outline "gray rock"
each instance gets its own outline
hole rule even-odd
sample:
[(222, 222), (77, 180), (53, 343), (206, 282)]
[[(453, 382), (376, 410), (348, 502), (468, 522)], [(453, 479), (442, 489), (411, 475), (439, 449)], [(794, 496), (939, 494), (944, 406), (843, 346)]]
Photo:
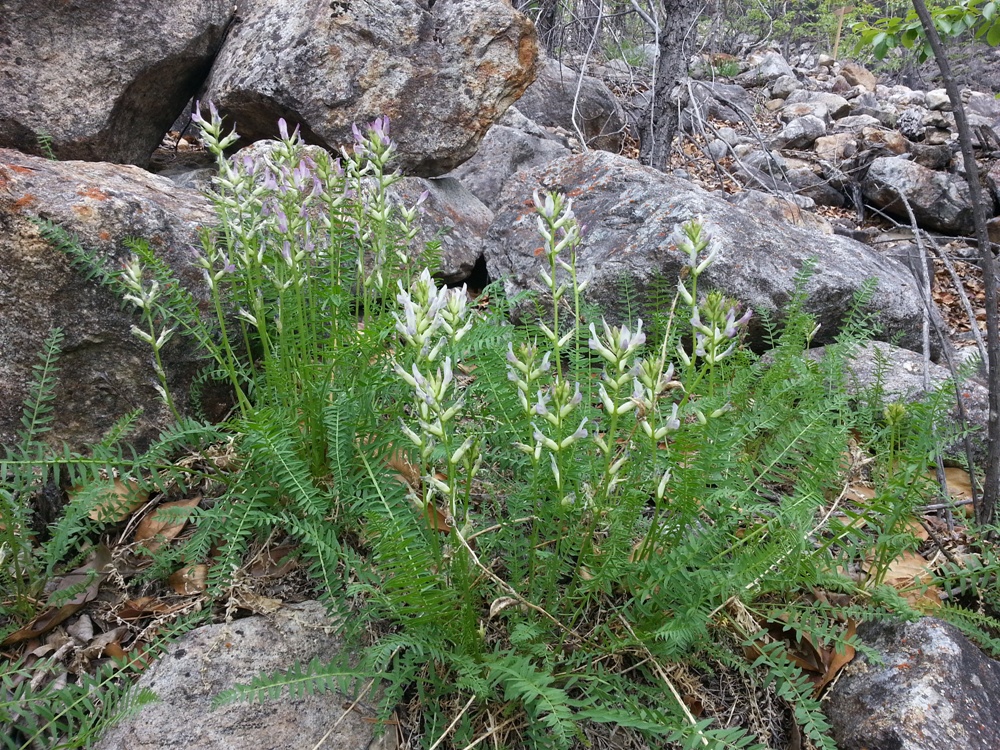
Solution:
[(373, 709), (366, 702), (347, 709), (354, 696), (322, 693), (269, 700), (261, 704), (238, 702), (212, 709), (212, 702), (219, 693), (265, 673), (272, 674), (317, 659), (323, 664), (339, 657), (343, 647), (322, 605), (315, 601), (280, 608), (274, 615), (251, 617), (223, 624), (205, 626), (189, 632), (168, 647), (163, 656), (139, 678), (136, 689), (150, 688), (160, 698), (106, 733), (95, 746), (96, 750), (163, 750), (196, 748), (200, 750), (281, 750), (312, 747), (326, 736), (324, 746), (344, 750), (386, 750), (397, 747), (391, 726), (383, 738), (374, 738)]
[(769, 145), (771, 148), (804, 149), (809, 147), (820, 137), (826, 134), (826, 125), (824, 120), (814, 115), (806, 115), (794, 119), (784, 126), (782, 130), (770, 139)]
[(739, 85), (705, 81), (691, 81), (690, 87), (692, 99), (681, 113), (680, 126), (687, 132), (691, 132), (694, 120), (702, 121), (713, 118), (733, 123), (738, 123), (751, 120), (755, 108), (753, 99), (747, 90)]
[(817, 205), (840, 207), (845, 204), (845, 197), (831, 182), (823, 166), (811, 160), (799, 159), (788, 159), (788, 167), (785, 176), (797, 195), (809, 198)]
[[(850, 375), (849, 386), (853, 392), (860, 392), (880, 382), (886, 403), (897, 401), (907, 403), (924, 398), (929, 394), (923, 383), (924, 360), (921, 354), (882, 342), (871, 342), (865, 347), (858, 349), (849, 365)], [(986, 434), (989, 413), (988, 390), (978, 378), (969, 378), (959, 384), (958, 392), (962, 400), (968, 427), (975, 431), (970, 437), (974, 462), (983, 469), (987, 457)], [(955, 386), (949, 386), (947, 400), (948, 412), (938, 427), (947, 454), (962, 457), (966, 454), (964, 443), (957, 435), (962, 428), (959, 410), (955, 400)], [(927, 367), (931, 392), (952, 380), (952, 373), (947, 367), (932, 363)], [(821, 356), (822, 348), (812, 350), (817, 356)]]
[[(481, 143), (476, 155), (449, 174), (457, 178), (481, 201), (489, 208), (495, 208), (504, 182), (513, 174), (519, 170), (538, 166), (571, 153), (569, 149), (547, 134), (538, 126), (511, 108), (500, 123), (491, 128)], [(521, 119), (507, 118), (513, 111)], [(517, 125), (507, 125), (507, 121), (514, 121)]]
[(809, 103), (820, 103), (826, 106), (831, 118), (836, 120), (849, 115), (851, 111), (851, 105), (846, 98), (833, 93), (818, 91), (809, 91), (802, 88), (792, 92), (786, 100), (786, 104)]
[(785, 99), (793, 91), (802, 87), (802, 85), (795, 76), (784, 75), (777, 78), (771, 86), (771, 93), (773, 97)]
[(901, 134), (911, 141), (918, 141), (923, 139), (925, 134), (924, 116), (926, 111), (919, 107), (910, 107), (902, 112), (897, 119), (896, 127)]
[(862, 188), (865, 198), (873, 204), (905, 222), (909, 222), (908, 214), (900, 195), (907, 197), (919, 226), (950, 233), (969, 234), (973, 229), (973, 217), (967, 185), (961, 180), (947, 173), (933, 171), (901, 157), (879, 157), (873, 161), (862, 183)]
[(837, 745), (842, 750), (940, 750), (955, 748), (966, 750), (994, 750), (1000, 746), (1000, 663), (988, 658), (952, 625), (932, 618), (925, 618), (913, 623), (864, 623), (858, 627), (858, 637), (881, 655), (884, 665), (875, 665), (861, 653), (844, 669), (824, 703)]
[[(540, 69), (537, 80), (531, 84), (517, 102), (517, 108), (528, 118), (541, 125), (561, 127), (574, 134), (580, 128), (589, 147), (611, 151), (617, 153), (622, 149), (626, 130), (626, 124), (624, 112), (614, 96), (603, 82), (589, 75), (584, 74), (578, 98), (576, 93), (581, 74), (556, 60), (546, 59)], [(574, 124), (574, 102), (577, 110)]]
[(881, 102), (873, 93), (865, 92), (851, 99), (851, 112), (852, 116), (868, 115), (877, 119), (880, 124), (886, 127), (894, 127), (898, 116), (895, 107)]
[(33, 2), (4, 2), (0, 15), (0, 79), (4, 93), (0, 98), (0, 146), (44, 156), (39, 137), (51, 138), (51, 147), (58, 159), (77, 159), (146, 165), (165, 132), (201, 84), (222, 41), (234, 8), (231, 0), (123, 0), (113, 3), (86, 3), (40, 0)]
[(823, 121), (824, 125), (828, 124), (830, 121), (829, 111), (825, 104), (818, 102), (802, 102), (793, 104), (787, 104), (780, 109), (778, 113), (778, 120), (786, 124), (800, 117), (809, 116), (813, 116)]
[(402, 169), (411, 174), (434, 177), (446, 173), (471, 157), (489, 128), (529, 85), (537, 73), (537, 40), (531, 22), (500, 0), (471, 0), (459, 3), (439, 3), (430, 10), (411, 0), (389, 0), (379, 3), (331, 3), (327, 0), (248, 0), (240, 5), (241, 22), (233, 27), (213, 67), (204, 98), (213, 100), (248, 141), (277, 137), (277, 118), (284, 117), (290, 125), (301, 124), (306, 141), (334, 149), (352, 142), (351, 126), (387, 114)]
[(833, 234), (833, 228), (825, 218), (809, 210), (805, 210), (793, 200), (796, 196), (777, 196), (754, 189), (745, 189), (728, 197), (729, 202), (755, 214), (766, 213), (778, 220), (824, 234)]
[(729, 154), (729, 145), (721, 139), (713, 139), (706, 147), (706, 152), (712, 159), (717, 161), (723, 158)]
[(942, 88), (933, 90), (926, 92), (926, 107), (933, 111), (950, 111), (952, 106), (946, 90)]
[(875, 116), (862, 114), (864, 115), (849, 115), (836, 121), (832, 124), (835, 129), (839, 131), (852, 131), (859, 130), (864, 127), (880, 127), (880, 121)]
[(737, 82), (743, 85), (754, 86), (761, 86), (769, 84), (783, 76), (790, 76), (795, 77), (795, 72), (783, 57), (778, 52), (768, 52), (763, 54), (758, 62), (752, 68), (737, 76)]
[[(530, 199), (534, 189), (553, 190), (574, 196), (574, 211), (584, 228), (579, 278), (590, 283), (584, 296), (612, 320), (621, 320), (626, 306), (621, 297), (621, 277), (628, 277), (637, 295), (635, 310), (642, 314), (648, 287), (659, 277), (672, 286), (686, 259), (669, 239), (682, 223), (701, 215), (719, 250), (719, 258), (703, 275), (703, 289), (716, 287), (754, 307), (776, 312), (788, 302), (796, 276), (810, 257), (818, 259), (816, 269), (806, 286), (806, 307), (821, 325), (819, 337), (826, 340), (835, 335), (854, 294), (869, 277), (879, 282), (869, 305), (887, 337), (899, 336), (902, 346), (919, 347), (920, 310), (912, 274), (898, 262), (878, 256), (868, 246), (842, 237), (823, 235), (786, 224), (761, 213), (745, 211), (682, 180), (638, 165), (628, 159), (598, 152), (563, 158), (540, 168), (517, 173), (505, 186), (501, 206), (489, 233), (486, 260), (491, 277), (503, 279), (509, 296), (525, 290), (542, 291), (537, 272), (542, 261), (535, 253), (539, 245)], [(760, 326), (751, 324), (750, 338), (757, 347), (763, 344)]]
[(911, 143), (908, 148), (912, 162), (935, 171), (939, 171), (947, 169), (952, 159), (952, 152), (950, 147), (944, 144), (936, 145), (930, 145), (919, 143)]
[[(5, 322), (0, 332), (0, 443), (11, 443), (19, 427), (20, 410), (37, 352), (50, 327), (61, 327), (65, 332), (52, 438), (80, 447), (97, 441), (124, 413), (140, 407), (145, 411), (132, 440), (139, 447), (149, 442), (171, 420), (156, 392), (151, 349), (129, 333), (137, 318), (116, 296), (71, 267), (67, 256), (46, 243), (32, 219), (45, 218), (80, 236), (82, 243), (113, 265), (131, 255), (124, 242), (129, 238), (144, 238), (189, 289), (204, 302), (202, 274), (190, 264), (190, 246), (199, 244), (199, 227), (214, 223), (214, 215), (207, 198), (136, 167), (90, 162), (57, 162), (0, 149), (0, 318)], [(162, 355), (172, 391), (182, 408), (193, 376), (201, 365), (187, 339), (177, 335), (167, 345)]]
[(390, 189), (392, 194), (400, 198), (405, 205), (413, 205), (425, 189), (430, 193), (417, 218), (418, 233), (414, 241), (418, 247), (435, 238), (441, 242), (441, 258), (438, 273), (447, 283), (460, 283), (469, 277), (475, 264), (482, 255), (484, 240), (494, 214), (457, 178), (445, 177), (428, 179), (413, 177), (405, 178)]

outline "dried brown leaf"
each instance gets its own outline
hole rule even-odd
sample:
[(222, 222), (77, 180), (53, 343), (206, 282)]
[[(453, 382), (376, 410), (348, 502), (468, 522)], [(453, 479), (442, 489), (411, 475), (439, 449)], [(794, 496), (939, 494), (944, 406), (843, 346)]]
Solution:
[(134, 540), (138, 542), (144, 542), (149, 551), (154, 551), (173, 539), (183, 530), (188, 522), (171, 523), (162, 511), (178, 508), (194, 508), (201, 500), (200, 495), (188, 499), (162, 504), (156, 510), (145, 517), (136, 529)]

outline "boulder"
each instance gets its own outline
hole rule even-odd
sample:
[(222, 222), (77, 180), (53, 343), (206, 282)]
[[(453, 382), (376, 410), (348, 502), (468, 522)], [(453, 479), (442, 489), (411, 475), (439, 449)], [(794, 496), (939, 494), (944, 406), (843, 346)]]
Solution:
[(493, 213), (455, 177), (426, 178), (406, 177), (389, 190), (405, 205), (414, 205), (425, 189), (429, 194), (417, 217), (418, 232), (414, 242), (419, 248), (432, 239), (441, 242), (438, 274), (447, 283), (460, 284), (470, 276), (476, 263), (482, 256), (483, 245), (487, 231), (493, 219)]
[(910, 220), (901, 196), (905, 196), (911, 207), (917, 222), (920, 226), (948, 233), (969, 234), (973, 231), (973, 215), (968, 188), (964, 181), (948, 173), (933, 171), (902, 157), (880, 157), (873, 160), (866, 176), (862, 181), (863, 194), (868, 201), (906, 223)]
[(489, 208), (495, 208), (504, 182), (518, 170), (538, 166), (571, 153), (562, 143), (551, 136), (542, 128), (522, 115), (516, 108), (512, 107), (504, 116), (500, 123), (491, 128), (481, 143), (476, 155), (449, 174), (457, 178), (481, 201)]
[[(786, 179), (797, 195), (809, 198), (817, 205), (840, 207), (845, 204), (845, 196), (836, 186), (824, 166), (813, 160), (791, 158), (786, 160), (787, 164)], [(836, 174), (831, 170), (831, 174)]]
[(788, 97), (792, 91), (802, 88), (802, 85), (794, 75), (783, 75), (778, 78), (772, 83), (771, 90), (772, 97), (784, 99)]
[(783, 76), (795, 76), (795, 72), (782, 55), (776, 52), (766, 52), (754, 61), (753, 67), (736, 77), (737, 82), (743, 85), (754, 87), (767, 85)]
[(223, 39), (234, 9), (231, 0), (122, 0), (112, 3), (90, 3), (38, 0), (34, 2), (5, 2), (0, 13), (0, 146), (46, 156), (48, 149), (61, 160), (79, 159), (145, 165), (164, 134), (200, 86)]
[[(600, 151), (560, 159), (542, 167), (517, 173), (508, 181), (488, 239), (486, 261), (491, 278), (503, 279), (508, 297), (527, 290), (544, 294), (538, 271), (542, 265), (531, 197), (533, 190), (557, 191), (574, 197), (574, 212), (585, 229), (579, 253), (579, 279), (590, 283), (583, 296), (612, 321), (621, 321), (629, 309), (647, 317), (650, 285), (664, 283), (672, 289), (686, 259), (672, 239), (682, 223), (701, 216), (720, 254), (702, 278), (702, 290), (715, 287), (755, 308), (777, 313), (789, 302), (797, 277), (814, 257), (817, 266), (804, 287), (807, 308), (821, 326), (817, 338), (826, 341), (834, 337), (856, 293), (869, 278), (878, 282), (867, 307), (882, 326), (881, 336), (899, 339), (901, 346), (920, 347), (920, 309), (914, 278), (908, 269), (892, 259), (880, 257), (870, 247), (843, 237), (821, 234), (787, 224), (763, 213), (743, 210), (681, 179)], [(765, 345), (759, 319), (750, 326), (750, 344), (759, 348)], [(636, 296), (632, 301), (621, 299), (622, 277), (628, 280)]]
[(334, 2), (327, 0), (248, 0), (240, 5), (241, 22), (234, 26), (213, 67), (203, 99), (212, 99), (248, 141), (277, 136), (277, 120), (283, 116), (291, 125), (300, 124), (306, 141), (332, 149), (352, 142), (351, 125), (388, 115), (400, 165), (407, 173), (426, 177), (442, 175), (471, 157), (490, 127), (530, 84), (537, 72), (537, 42), (532, 23), (501, 0), (472, 0), (427, 6), (408, 0), (389, 0), (380, 3)]
[(875, 622), (862, 623), (858, 628), (858, 639), (878, 653), (883, 663), (876, 664), (862, 652), (843, 670), (823, 703), (832, 727), (832, 734), (840, 750), (942, 750), (946, 748), (961, 748), (965, 750), (994, 750), (1000, 746), (1000, 663), (988, 658), (954, 626), (933, 618), (925, 618), (913, 623)]
[(751, 122), (755, 106), (753, 98), (745, 88), (739, 85), (705, 81), (690, 81), (690, 90), (692, 99), (681, 113), (680, 127), (687, 132), (691, 132), (694, 120), (702, 121), (713, 118), (733, 123)]
[(832, 225), (824, 218), (818, 214), (804, 209), (791, 200), (753, 189), (745, 189), (727, 197), (728, 201), (735, 205), (755, 214), (767, 213), (778, 220), (809, 229), (822, 234), (833, 234)]
[(769, 147), (775, 149), (804, 149), (809, 147), (820, 137), (826, 134), (826, 125), (823, 119), (810, 113), (801, 117), (797, 117), (786, 124), (782, 130), (773, 136), (769, 142)]
[(814, 144), (814, 149), (818, 158), (837, 164), (857, 153), (858, 145), (857, 139), (853, 133), (844, 132), (817, 138)]
[[(79, 448), (96, 441), (124, 414), (139, 407), (144, 412), (131, 442), (142, 448), (171, 420), (156, 391), (151, 349), (129, 332), (137, 317), (117, 296), (71, 267), (68, 257), (43, 239), (33, 219), (47, 219), (80, 237), (82, 243), (110, 265), (119, 264), (131, 254), (124, 242), (129, 238), (144, 238), (200, 301), (206, 301), (201, 273), (190, 264), (190, 246), (199, 244), (199, 228), (214, 223), (214, 213), (207, 198), (136, 167), (94, 162), (57, 162), (0, 149), (0, 318), (5, 322), (0, 333), (0, 443), (11, 443), (19, 427), (20, 410), (40, 347), (50, 328), (62, 327), (64, 335), (52, 435)], [(164, 347), (164, 364), (173, 395), (183, 408), (191, 381), (201, 364), (188, 340), (178, 334)]]
[(785, 103), (789, 105), (799, 103), (824, 105), (831, 118), (836, 120), (851, 114), (851, 106), (847, 99), (836, 94), (820, 91), (811, 91), (804, 89), (799, 89), (790, 93)]
[(541, 125), (561, 127), (572, 133), (581, 132), (589, 147), (619, 153), (622, 148), (626, 131), (626, 122), (623, 109), (615, 97), (603, 82), (591, 76), (581, 74), (553, 59), (546, 59), (539, 72), (537, 80), (531, 84), (517, 102), (517, 107), (524, 116)]
[(860, 64), (853, 62), (846, 62), (841, 64), (840, 73), (847, 81), (852, 86), (860, 86), (870, 92), (874, 92), (877, 84), (877, 80), (874, 74), (873, 74)]
[(946, 88), (930, 90), (926, 94), (926, 107), (933, 111), (950, 111), (952, 107)]
[[(879, 384), (886, 403), (897, 401), (908, 403), (925, 398), (929, 393), (923, 382), (924, 359), (921, 354), (883, 342), (871, 342), (855, 352), (849, 365), (849, 388), (856, 393)], [(974, 462), (984, 470), (987, 456), (986, 433), (989, 413), (988, 388), (977, 378), (970, 378), (961, 382), (958, 388), (965, 414), (966, 426), (974, 431), (970, 438)], [(950, 385), (946, 403), (948, 410), (945, 420), (939, 426), (939, 432), (947, 453), (954, 456), (965, 457), (964, 441), (958, 435), (962, 427), (959, 411), (955, 398), (955, 388)], [(946, 366), (930, 363), (928, 373), (931, 392), (952, 380), (952, 373)], [(823, 348), (811, 350), (817, 356), (821, 356)]]
[(194, 748), (201, 750), (262, 750), (268, 748), (309, 748), (320, 745), (341, 750), (389, 750), (398, 746), (391, 726), (382, 737), (375, 737), (374, 711), (369, 703), (351, 701), (356, 696), (319, 692), (288, 694), (261, 703), (235, 702), (213, 708), (213, 701), (221, 692), (265, 674), (272, 674), (308, 664), (313, 658), (324, 664), (341, 656), (342, 644), (322, 605), (316, 601), (286, 606), (267, 616), (258, 616), (196, 628), (175, 641), (138, 681), (135, 688), (151, 690), (159, 697), (111, 729), (94, 746), (96, 750), (162, 750)]
[(805, 103), (807, 102), (784, 105), (778, 112), (778, 120), (783, 123), (787, 124), (798, 118), (806, 116), (811, 116), (815, 117), (823, 122), (825, 126), (830, 120), (828, 108), (823, 104), (818, 102)]

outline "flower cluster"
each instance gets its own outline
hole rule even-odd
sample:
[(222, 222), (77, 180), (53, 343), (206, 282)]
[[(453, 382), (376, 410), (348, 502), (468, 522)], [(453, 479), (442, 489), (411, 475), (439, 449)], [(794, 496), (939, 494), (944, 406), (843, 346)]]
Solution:
[[(151, 347), (154, 357), (153, 367), (158, 381), (154, 386), (163, 401), (178, 420), (179, 416), (167, 386), (166, 373), (162, 365), (161, 351), (177, 329), (162, 324), (163, 316), (158, 309), (157, 302), (161, 294), (160, 283), (155, 279), (151, 279), (147, 285), (144, 279), (144, 269), (139, 258), (134, 255), (124, 264), (119, 279), (127, 290), (124, 298), (140, 310), (147, 330), (135, 325), (131, 325), (131, 333)], [(158, 332), (158, 322), (161, 327)]]
[[(418, 450), (427, 470), (424, 474), (424, 496), (413, 500), (425, 508), (434, 501), (435, 492), (446, 498), (451, 518), (459, 518), (459, 467), (464, 465), (466, 479), (471, 481), (480, 464), (475, 438), (467, 437), (459, 444), (454, 432), (454, 421), (464, 406), (464, 397), (457, 391), (451, 356), (446, 357), (439, 366), (437, 362), (443, 349), (449, 344), (452, 348), (462, 340), (473, 324), (467, 302), (468, 294), (465, 285), (460, 289), (438, 288), (426, 267), (408, 290), (399, 281), (397, 298), (399, 312), (393, 313), (397, 332), (414, 359), (409, 369), (404, 368), (394, 356), (393, 370), (414, 392), (413, 412), (416, 418), (418, 430), (402, 423), (402, 431)], [(431, 463), (439, 446), (444, 448), (447, 471), (445, 479), (440, 478)]]
[[(695, 332), (695, 343), (694, 354), (710, 364), (714, 364), (729, 356), (737, 348), (739, 332), (750, 322), (751, 310), (746, 310), (738, 319), (739, 304), (726, 299), (721, 293), (714, 291), (709, 293), (703, 302), (692, 309), (691, 325)], [(690, 364), (690, 359), (682, 349), (678, 352), (686, 364)]]

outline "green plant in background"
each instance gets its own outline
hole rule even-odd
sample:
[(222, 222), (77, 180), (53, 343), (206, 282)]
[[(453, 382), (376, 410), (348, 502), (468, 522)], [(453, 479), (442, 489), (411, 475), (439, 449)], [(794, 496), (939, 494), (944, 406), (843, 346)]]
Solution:
[[(861, 21), (854, 25), (854, 30), (860, 37), (857, 43), (856, 53), (864, 48), (871, 48), (876, 58), (882, 61), (890, 51), (899, 47), (916, 50), (919, 60), (923, 62), (933, 55), (931, 48), (915, 10), (909, 8), (907, 13), (896, 16), (880, 17), (873, 22)], [(1000, 5), (994, 0), (964, 0), (933, 9), (932, 17), (939, 34), (948, 37), (957, 37), (970, 30), (978, 38), (995, 47), (1000, 43)]]

